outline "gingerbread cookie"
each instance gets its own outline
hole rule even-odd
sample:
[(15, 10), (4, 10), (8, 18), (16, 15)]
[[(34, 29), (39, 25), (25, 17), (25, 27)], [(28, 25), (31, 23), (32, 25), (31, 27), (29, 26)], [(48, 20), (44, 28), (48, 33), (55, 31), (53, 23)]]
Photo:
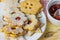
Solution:
[(41, 3), (39, 1), (35, 0), (26, 0), (20, 3), (20, 5), (21, 11), (25, 13), (26, 14), (37, 14), (42, 7)]

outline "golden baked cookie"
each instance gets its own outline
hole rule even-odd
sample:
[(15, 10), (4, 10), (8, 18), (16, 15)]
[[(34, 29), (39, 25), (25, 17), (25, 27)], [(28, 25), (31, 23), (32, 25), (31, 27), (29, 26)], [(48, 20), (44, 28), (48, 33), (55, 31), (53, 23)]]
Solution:
[(28, 31), (28, 33), (26, 33), (30, 36), (31, 36), (35, 33), (35, 29), (34, 31)]
[(1, 3), (1, 0), (0, 1)]
[(10, 27), (7, 25), (8, 26), (4, 26), (3, 31), (5, 33), (10, 33), (11, 31)]
[(25, 13), (26, 14), (36, 14), (40, 11), (38, 10), (41, 10), (42, 6), (40, 2), (36, 0), (26, 0), (20, 3), (20, 5), (21, 11)]
[(6, 37), (9, 37), (11, 35), (8, 33), (4, 33)]
[(9, 34), (11, 35), (9, 36), (14, 38), (18, 36), (15, 34)]
[(41, 29), (39, 28), (37, 28), (36, 32), (41, 33), (42, 33)]
[(40, 28), (36, 28), (38, 29), (32, 31), (28, 31), (27, 35), (28, 34), (30, 36), (31, 36), (35, 33), (42, 33)]
[(11, 20), (10, 20), (8, 15), (4, 15), (3, 18), (3, 20), (9, 23), (11, 23)]
[(35, 30), (38, 26), (38, 20), (37, 20), (35, 15), (28, 15), (29, 17), (27, 18), (29, 18), (27, 23), (24, 28), (25, 30), (29, 30), (30, 31)]
[(6, 25), (5, 27), (4, 25), (3, 31), (5, 34), (5, 36), (9, 36), (14, 37), (21, 36), (25, 35), (26, 32), (20, 27), (19, 26), (13, 27), (8, 26), (10, 25)]
[(19, 25), (20, 26), (24, 24), (24, 23), (27, 19), (27, 17), (26, 17), (24, 13), (23, 15), (23, 13), (19, 11), (19, 12), (14, 13), (10, 14), (4, 15), (4, 19), (3, 17), (4, 21), (7, 21), (5, 22), (10, 23), (10, 25)]

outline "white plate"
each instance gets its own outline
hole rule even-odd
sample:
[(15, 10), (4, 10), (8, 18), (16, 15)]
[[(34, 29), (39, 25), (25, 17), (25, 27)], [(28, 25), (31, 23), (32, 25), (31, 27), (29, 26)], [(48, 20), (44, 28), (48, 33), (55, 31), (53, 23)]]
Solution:
[(43, 11), (40, 13), (42, 17), (40, 19), (41, 23), (43, 23), (44, 24), (41, 29), (42, 31), (42, 33), (36, 33), (31, 36), (26, 36), (28, 35), (25, 36), (26, 40), (36, 40), (40, 38), (43, 34), (46, 28), (46, 17)]
[[(42, 17), (40, 19), (41, 23), (43, 23), (44, 24), (41, 29), (42, 31), (42, 33), (36, 33), (31, 36), (27, 36), (26, 34), (25, 39), (28, 40), (36, 40), (42, 36), (46, 28), (46, 17), (43, 11), (40, 13)], [(3, 8), (2, 6), (4, 6), (1, 2), (0, 4), (0, 16), (4, 14), (5, 13), (1, 10), (1, 6)], [(2, 33), (0, 33), (0, 40), (4, 40), (4, 34)]]

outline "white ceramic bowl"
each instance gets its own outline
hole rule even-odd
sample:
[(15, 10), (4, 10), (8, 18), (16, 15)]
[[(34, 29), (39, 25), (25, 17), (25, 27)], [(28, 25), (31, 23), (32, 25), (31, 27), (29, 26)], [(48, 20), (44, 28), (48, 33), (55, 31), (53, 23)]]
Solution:
[(60, 20), (57, 20), (50, 15), (48, 10), (49, 10), (50, 7), (55, 4), (60, 4), (60, 0), (50, 0), (47, 5), (46, 7), (47, 15), (47, 16), (51, 23), (55, 25), (60, 26)]

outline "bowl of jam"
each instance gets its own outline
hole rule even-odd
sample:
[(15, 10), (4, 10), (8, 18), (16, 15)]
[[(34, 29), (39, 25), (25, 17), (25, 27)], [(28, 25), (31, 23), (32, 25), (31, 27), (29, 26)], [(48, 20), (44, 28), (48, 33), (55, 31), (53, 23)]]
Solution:
[(51, 6), (48, 11), (49, 11), (50, 15), (57, 20), (60, 20), (60, 4), (55, 4)]
[(60, 26), (60, 0), (50, 0), (47, 5), (46, 7), (47, 15), (47, 16), (51, 23), (56, 25), (59, 26)]

